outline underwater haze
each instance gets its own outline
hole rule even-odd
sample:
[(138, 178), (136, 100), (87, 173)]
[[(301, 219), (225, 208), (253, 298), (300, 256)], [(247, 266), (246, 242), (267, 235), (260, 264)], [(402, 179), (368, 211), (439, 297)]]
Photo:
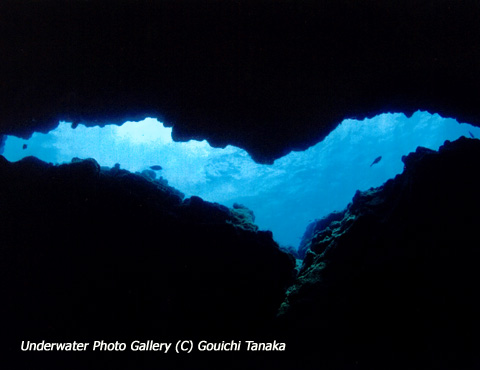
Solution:
[(271, 230), (276, 241), (281, 245), (297, 248), (307, 224), (336, 210), (343, 210), (351, 200), (356, 191), (378, 186), (403, 171), (401, 157), (421, 146), (436, 150), (447, 140), (454, 140), (462, 136), (479, 138), (480, 128), (424, 112), (417, 112), (409, 118), (402, 114), (384, 114), (363, 121), (345, 120), (323, 141), (303, 152), (293, 152), (279, 159), (272, 165), (256, 164), (245, 151), (237, 147), (213, 148), (205, 141), (174, 142), (171, 138), (171, 128), (166, 128), (154, 118), (147, 118), (140, 122), (126, 122), (122, 126), (88, 127), (81, 125), (72, 130), (70, 123), (61, 122), (57, 128), (47, 134), (36, 133), (28, 140), (7, 136), (3, 155), (10, 161), (17, 161), (26, 156), (35, 156), (44, 161), (56, 164), (71, 161), (74, 157), (93, 158), (102, 166), (113, 167), (117, 162), (124, 169), (134, 172), (140, 172), (154, 166), (163, 167), (155, 173), (167, 180), (169, 184), (189, 196), (196, 195), (208, 201), (220, 203), (230, 207), (235, 203), (241, 203), (254, 211), (257, 225), (264, 230)]

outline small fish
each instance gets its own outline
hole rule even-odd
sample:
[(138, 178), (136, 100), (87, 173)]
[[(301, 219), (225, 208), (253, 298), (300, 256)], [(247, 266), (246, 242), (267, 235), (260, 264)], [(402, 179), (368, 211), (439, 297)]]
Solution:
[(375, 160), (374, 160), (370, 166), (371, 167), (375, 164), (377, 164), (382, 158), (382, 156), (377, 157)]
[(162, 167), (158, 165), (152, 165), (154, 166), (150, 166), (150, 170), (151, 169), (155, 171), (163, 170), (162, 169)]
[(470, 136), (472, 137), (470, 138), (475, 138), (475, 137), (471, 131), (468, 131)]
[(23, 147), (22, 147), (24, 150), (27, 149), (27, 144), (23, 144)]

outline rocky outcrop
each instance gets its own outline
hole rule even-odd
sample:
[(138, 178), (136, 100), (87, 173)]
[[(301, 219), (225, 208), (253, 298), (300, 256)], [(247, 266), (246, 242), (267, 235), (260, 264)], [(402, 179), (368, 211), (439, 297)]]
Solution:
[(230, 210), (231, 214), (235, 221), (232, 223), (247, 230), (257, 231), (259, 227), (255, 225), (255, 217), (254, 212), (242, 204), (234, 203), (232, 209)]
[(307, 251), (314, 245), (318, 248), (317, 241), (319, 240), (323, 241), (327, 237), (332, 236), (332, 230), (338, 227), (340, 222), (345, 216), (345, 211), (341, 212), (334, 211), (328, 215), (319, 220), (315, 220), (308, 225), (304, 234), (302, 237), (298, 250), (298, 254), (300, 258), (304, 258)]
[[(31, 157), (12, 164), (0, 156), (0, 243), (2, 315), (2, 340), (7, 342), (12, 354), (18, 351), (10, 347), (24, 340), (81, 340), (156, 338), (164, 340), (203, 337), (227, 339), (262, 330), (270, 324), (292, 279), (294, 258), (279, 250), (270, 233), (246, 227), (247, 217), (240, 221), (238, 213), (242, 208), (234, 210), (193, 197), (186, 199), (178, 191), (154, 179), (133, 174), (119, 168), (101, 169), (94, 160), (76, 160), (72, 163), (54, 166)], [(123, 362), (120, 357), (112, 363)]]
[(420, 109), (474, 124), (479, 124), (478, 87), (480, 83), (480, 64), (478, 14), (478, 2), (453, 0), (379, 1), (324, 0), (274, 1), (201, 0), (195, 1), (58, 1), (45, 2), (25, 1), (1, 1), (0, 43), (3, 57), (0, 61), (0, 134), (30, 135), (34, 131), (46, 132), (63, 120), (90, 125), (120, 123), (152, 116), (174, 127), (173, 135), (176, 140), (207, 139), (214, 146), (235, 145), (246, 149), (257, 162), (271, 162), (292, 150), (302, 150), (320, 141), (345, 118), (364, 118), (387, 112), (401, 112), (408, 115)]
[(313, 364), (318, 357), (322, 363), (332, 361), (343, 368), (355, 368), (474, 369), (480, 364), (478, 332), (480, 328), (478, 289), (480, 278), (478, 266), (480, 259), (480, 236), (478, 232), (480, 201), (478, 194), (480, 187), (480, 141), (462, 138), (455, 142), (447, 142), (436, 152), (422, 148), (403, 158), (405, 171), (380, 187), (357, 193), (339, 221), (330, 222), (327, 228), (321, 220), (317, 231), (305, 242), (310, 246), (296, 282), (289, 290), (279, 316), (287, 331), (301, 342), (299, 346)]

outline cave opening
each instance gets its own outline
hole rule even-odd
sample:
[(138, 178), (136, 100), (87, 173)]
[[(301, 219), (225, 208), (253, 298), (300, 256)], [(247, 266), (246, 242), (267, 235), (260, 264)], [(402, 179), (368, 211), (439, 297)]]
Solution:
[(379, 186), (403, 171), (402, 156), (414, 151), (419, 145), (436, 151), (446, 140), (454, 140), (462, 136), (480, 138), (480, 128), (465, 124), (459, 124), (456, 120), (425, 112), (418, 111), (409, 118), (400, 113), (386, 113), (362, 121), (351, 119), (345, 120), (321, 142), (302, 152), (293, 152), (275, 161), (273, 165), (263, 165), (255, 163), (246, 151), (236, 147), (214, 148), (205, 141), (174, 142), (171, 137), (172, 128), (167, 128), (155, 118), (148, 118), (138, 122), (127, 122), (120, 126), (112, 125), (89, 127), (79, 125), (74, 129), (69, 122), (60, 122), (58, 127), (47, 134), (35, 133), (28, 141), (9, 135), (5, 141), (3, 154), (8, 161), (15, 162), (27, 156), (34, 156), (46, 162), (57, 164), (69, 162), (74, 158), (94, 158), (101, 166), (113, 167), (118, 163), (121, 168), (158, 180), (163, 179), (189, 197), (195, 195), (207, 201), (219, 203), (229, 207), (236, 203), (243, 204), (255, 213), (255, 222), (260, 229), (272, 231), (274, 239), (282, 246), (297, 249), (307, 224), (334, 211), (342, 211), (351, 200), (356, 191)]

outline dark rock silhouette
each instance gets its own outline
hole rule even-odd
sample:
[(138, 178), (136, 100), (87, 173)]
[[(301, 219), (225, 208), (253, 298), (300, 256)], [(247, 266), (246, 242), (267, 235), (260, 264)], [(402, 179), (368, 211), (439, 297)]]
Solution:
[[(304, 244), (310, 246), (296, 282), (290, 289), (279, 314), (285, 331), (297, 339), (298, 351), (303, 351), (305, 363), (335, 364), (335, 368), (397, 369), (414, 368), (431, 369), (476, 368), (480, 364), (479, 337), (472, 334), (480, 331), (480, 302), (477, 298), (480, 281), (480, 271), (477, 266), (480, 256), (480, 236), (478, 232), (480, 201), (478, 195), (480, 184), (479, 169), (480, 147), (477, 140), (462, 138), (455, 142), (445, 142), (438, 153), (421, 147), (404, 158), (405, 171), (380, 187), (357, 193), (339, 221), (320, 222)], [(306, 339), (306, 333), (311, 333), (316, 339)]]
[[(256, 231), (249, 211), (239, 206), (232, 209), (194, 197), (184, 200), (178, 191), (164, 184), (120, 169), (103, 169), (92, 159), (84, 160), (76, 159), (70, 164), (51, 166), (31, 156), (12, 164), (0, 156), (0, 233), (2, 240), (0, 247), (2, 278), (0, 282), (2, 329), (1, 341), (10, 349), (8, 360), (16, 360), (18, 365), (36, 354), (19, 353), (21, 340), (79, 340), (122, 339), (130, 341), (140, 338), (163, 340), (200, 339), (234, 340), (256, 337), (255, 333), (267, 331), (283, 298), (285, 290), (292, 281), (295, 262), (292, 256), (280, 251), (269, 232)], [(127, 356), (108, 359), (109, 365), (128, 366)], [(85, 367), (92, 355), (87, 353), (71, 366)], [(62, 354), (54, 353), (56, 360), (60, 361)], [(50, 363), (52, 358), (39, 359)]]
[[(0, 307), (3, 329), (0, 339), (7, 350), (4, 359), (26, 369), (34, 364), (40, 367), (69, 368), (148, 368), (159, 363), (168, 368), (218, 368), (234, 360), (233, 368), (324, 369), (403, 369), (412, 367), (426, 369), (474, 369), (480, 364), (478, 332), (480, 328), (478, 289), (480, 281), (479, 261), (478, 208), (480, 143), (464, 137), (453, 143), (446, 142), (438, 152), (422, 148), (404, 158), (405, 172), (378, 188), (358, 193), (345, 211), (328, 216), (309, 226), (302, 243), (305, 259), (294, 281), (294, 258), (280, 251), (269, 233), (256, 230), (251, 211), (238, 204), (232, 209), (194, 197), (183, 199), (183, 194), (163, 183), (118, 168), (102, 168), (92, 159), (74, 159), (71, 164), (52, 166), (30, 156), (12, 165), (0, 156), (0, 221), (2, 278), (0, 288), (4, 302)], [(74, 359), (70, 354), (55, 353), (50, 357), (18, 350), (21, 340), (88, 341), (103, 339), (131, 341), (138, 337), (170, 341), (188, 338), (197, 341), (205, 337), (215, 340), (275, 340), (287, 343), (288, 353), (238, 353), (194, 354), (190, 357), (147, 355), (141, 359), (131, 353), (102, 357), (88, 352)]]

